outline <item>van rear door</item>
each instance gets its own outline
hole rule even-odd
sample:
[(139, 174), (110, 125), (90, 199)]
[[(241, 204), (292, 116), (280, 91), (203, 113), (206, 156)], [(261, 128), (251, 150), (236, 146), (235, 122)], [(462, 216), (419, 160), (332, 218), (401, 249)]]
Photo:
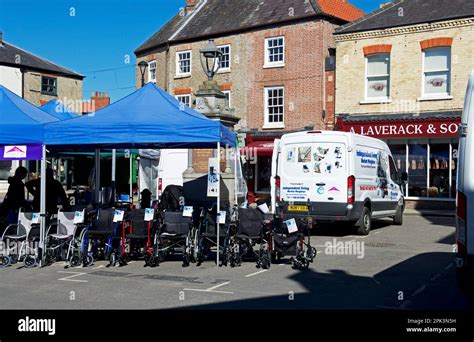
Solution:
[(275, 139), (274, 142), (274, 147), (272, 156), (271, 175), (270, 183), (271, 189), (271, 212), (274, 213), (276, 209), (277, 193), (276, 183), (278, 166), (279, 156), (280, 139)]
[(345, 135), (317, 133), (310, 132), (303, 136), (288, 137), (281, 148), (280, 159), (281, 194), (284, 201), (293, 202), (306, 202), (331, 204), (338, 203), (344, 205), (334, 212), (336, 206), (321, 206), (321, 215), (325, 213), (335, 215), (345, 215), (347, 200), (347, 184), (349, 165), (348, 152), (347, 154), (348, 141)]

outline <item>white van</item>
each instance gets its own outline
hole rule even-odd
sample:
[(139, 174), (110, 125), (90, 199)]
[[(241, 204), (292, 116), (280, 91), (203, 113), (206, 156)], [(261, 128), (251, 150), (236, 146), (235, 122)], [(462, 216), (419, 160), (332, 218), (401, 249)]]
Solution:
[(457, 180), (457, 199), (456, 222), (456, 239), (457, 249), (456, 258), (457, 272), (459, 285), (463, 288), (470, 289), (472, 296), (474, 289), (474, 205), (474, 106), (474, 70), (471, 74), (467, 89), (465, 100), (465, 104), (460, 127), (459, 160)]
[(403, 221), (404, 199), (402, 182), (406, 182), (406, 173), (399, 174), (388, 146), (380, 140), (351, 133), (332, 131), (306, 131), (283, 135), (280, 140), (275, 141), (272, 170), (272, 208), (276, 213), (295, 216), (311, 216), (317, 221), (323, 222), (346, 221), (354, 224), (358, 234), (367, 235), (370, 231), (372, 218), (393, 217), (394, 224), (401, 225)]
[(183, 173), (187, 167), (188, 153), (188, 149), (162, 149), (160, 155), (158, 170), (158, 197), (160, 197), (163, 190), (165, 190), (168, 185), (176, 185), (183, 186)]

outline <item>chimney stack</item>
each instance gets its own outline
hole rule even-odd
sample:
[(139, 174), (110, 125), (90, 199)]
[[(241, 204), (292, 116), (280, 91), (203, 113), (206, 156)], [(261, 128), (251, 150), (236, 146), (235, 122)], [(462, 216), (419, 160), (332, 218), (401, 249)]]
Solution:
[(380, 8), (383, 8), (393, 3), (390, 1), (389, 1), (387, 2), (380, 3)]
[(102, 92), (97, 92), (97, 91), (93, 93), (93, 96), (91, 96), (91, 102), (96, 110), (98, 110), (109, 105), (110, 103), (110, 98), (108, 93)]
[(3, 32), (0, 31), (0, 46), (3, 46)]
[(192, 12), (200, 1), (201, 0), (186, 0), (186, 13), (191, 12)]

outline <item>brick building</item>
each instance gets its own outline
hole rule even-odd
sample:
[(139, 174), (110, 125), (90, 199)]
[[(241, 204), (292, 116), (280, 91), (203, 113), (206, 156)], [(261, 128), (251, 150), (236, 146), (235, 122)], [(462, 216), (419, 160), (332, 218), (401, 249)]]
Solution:
[[(269, 174), (265, 172), (269, 167), (273, 140), (284, 133), (292, 131), (315, 128), (332, 128), (334, 121), (334, 45), (333, 31), (339, 26), (360, 17), (363, 13), (345, 0), (314, 0), (260, 1), (248, 0), (230, 1), (208, 0), (187, 0), (187, 6), (182, 10), (136, 50), (137, 63), (145, 59), (149, 64), (146, 80), (157, 84), (187, 104), (193, 106), (194, 93), (205, 79), (200, 63), (199, 50), (206, 45), (208, 39), (213, 39), (223, 53), (218, 73), (215, 78), (229, 98), (230, 105), (241, 120), (235, 128), (248, 144), (243, 152), (257, 156), (252, 159), (251, 168), (254, 176), (249, 184), (251, 191), (263, 195), (269, 192)], [(136, 77), (137, 87), (141, 84), (141, 74), (137, 67)]]
[(474, 2), (470, 0), (401, 0), (386, 4), (379, 10), (336, 30), (336, 112), (338, 129), (360, 133), (383, 139), (389, 144), (399, 169), (409, 173), (409, 181), (405, 190), (410, 205), (421, 208), (446, 206), (453, 207), (455, 198), (458, 141), (457, 132), (463, 106), (466, 87), (470, 72), (474, 67)]

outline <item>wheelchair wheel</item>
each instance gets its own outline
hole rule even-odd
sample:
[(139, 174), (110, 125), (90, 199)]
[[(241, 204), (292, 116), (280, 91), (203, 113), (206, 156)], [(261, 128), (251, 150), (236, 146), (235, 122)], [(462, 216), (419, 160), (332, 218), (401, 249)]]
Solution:
[(157, 257), (153, 255), (150, 255), (145, 261), (147, 266), (151, 267), (155, 267), (159, 265), (159, 261)]
[(0, 256), (0, 268), (3, 268), (9, 266), (11, 263), (11, 258), (8, 256)]
[(91, 256), (93, 255), (88, 255), (83, 258), (83, 266), (86, 267), (87, 267), (93, 264), (94, 260), (95, 259)]
[(260, 250), (258, 259), (257, 266), (259, 268), (268, 269), (271, 267), (271, 263), (272, 255), (269, 249), (266, 250)]
[(116, 253), (114, 252), (112, 252), (109, 257), (109, 265), (107, 266), (111, 267), (115, 267), (116, 265), (117, 260)]
[(75, 255), (71, 257), (69, 262), (69, 266), (72, 267), (76, 267), (80, 265), (80, 257), (77, 255)]
[(307, 250), (307, 257), (311, 259), (312, 261), (315, 257), (316, 259), (317, 251), (315, 247), (312, 247)]
[(27, 268), (32, 268), (36, 266), (37, 264), (37, 258), (35, 256), (31, 255), (26, 255), (24, 261), (24, 266)]

